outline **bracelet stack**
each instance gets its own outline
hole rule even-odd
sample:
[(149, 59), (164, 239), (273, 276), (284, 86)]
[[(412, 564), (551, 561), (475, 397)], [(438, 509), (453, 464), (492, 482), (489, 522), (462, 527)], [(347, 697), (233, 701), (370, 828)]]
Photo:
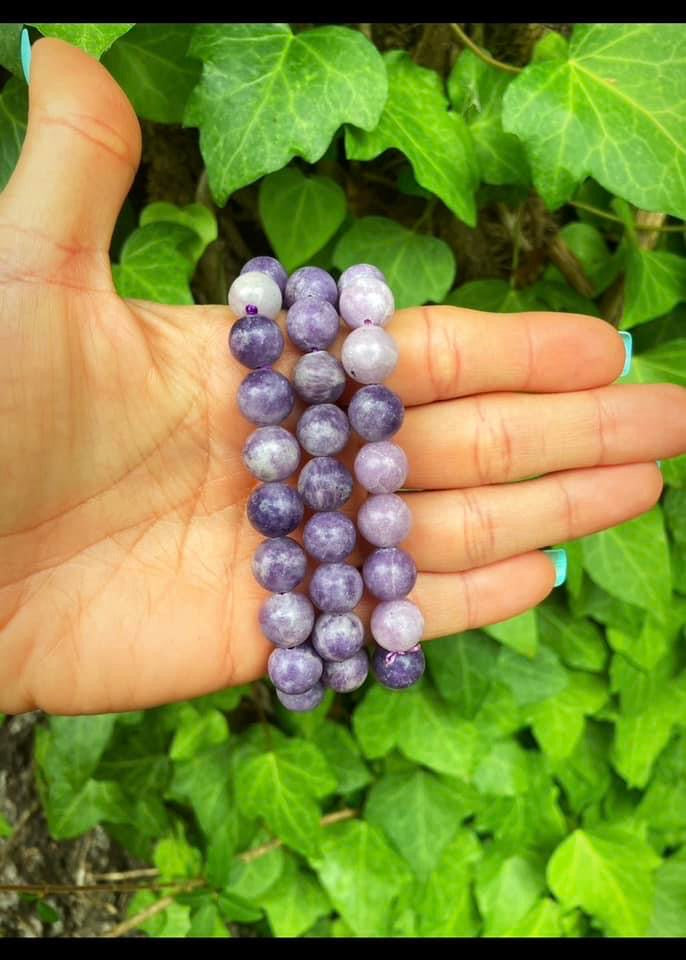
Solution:
[[(371, 631), (377, 645), (372, 660), (374, 673), (381, 684), (396, 690), (413, 685), (424, 673), (424, 656), (420, 643), (425, 625), (420, 609), (406, 597), (416, 582), (416, 567), (411, 557), (397, 545), (408, 536), (411, 523), (410, 509), (396, 493), (406, 482), (408, 464), (403, 450), (389, 441), (403, 423), (404, 409), (399, 397), (381, 384), (395, 369), (399, 351), (385, 328), (394, 311), (394, 298), (380, 270), (363, 263), (345, 270), (337, 283), (324, 269), (303, 266), (288, 278), (282, 265), (272, 257), (257, 257), (246, 263), (229, 292), (229, 305), (238, 318), (228, 338), (232, 355), (251, 370), (238, 389), (240, 412), (258, 426), (244, 444), (243, 459), (248, 469), (262, 483), (250, 496), (247, 510), (250, 523), (266, 537), (253, 557), (253, 572), (260, 585), (273, 593), (260, 610), (261, 631), (276, 647), (268, 659), (268, 672), (282, 705), (294, 711), (312, 710), (321, 703), (327, 687), (341, 693), (355, 690), (365, 682), (369, 667), (363, 623), (354, 612), (365, 588), (380, 601), (372, 613)], [(366, 559), (361, 573), (346, 561), (356, 546), (356, 525), (340, 511), (353, 493), (353, 476), (337, 458), (350, 440), (351, 428), (366, 442), (357, 453), (353, 472), (369, 495), (358, 512), (358, 531), (375, 549)], [(293, 344), (304, 354), (294, 368), (293, 383), (271, 368), (284, 350), (284, 338), (275, 320), (282, 305), (287, 308), (287, 332)], [(295, 437), (279, 425), (293, 410), (296, 394), (308, 405), (297, 424)], [(347, 413), (336, 404), (346, 386), (346, 374), (363, 386), (353, 397)], [(341, 363), (329, 351), (340, 331), (340, 314), (352, 331), (344, 340)], [(295, 591), (307, 574), (307, 553), (318, 564), (310, 580), (309, 597)], [(304, 549), (289, 536), (302, 522), (306, 508), (313, 513), (303, 528)], [(285, 482), (298, 470), (302, 448), (311, 458), (301, 470), (296, 488)]]

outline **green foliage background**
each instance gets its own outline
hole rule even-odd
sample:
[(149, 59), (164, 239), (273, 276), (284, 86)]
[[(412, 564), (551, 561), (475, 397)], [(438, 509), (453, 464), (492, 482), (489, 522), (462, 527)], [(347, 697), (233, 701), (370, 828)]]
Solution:
[[(53, 837), (74, 838), (100, 822), (130, 853), (180, 885), (173, 904), (140, 925), (151, 936), (228, 936), (252, 931), (269, 936), (686, 936), (686, 456), (662, 464), (667, 488), (659, 506), (630, 523), (568, 545), (568, 583), (536, 609), (505, 623), (428, 644), (428, 674), (418, 687), (399, 696), (373, 684), (304, 716), (286, 715), (263, 683), (153, 710), (116, 716), (48, 719), (35, 743), (39, 789)], [(147, 204), (134, 189), (114, 237), (115, 279), (121, 294), (183, 304), (222, 295), (245, 257), (272, 248), (290, 270), (310, 261), (334, 270), (367, 259), (384, 269), (401, 305), (438, 301), (490, 310), (553, 309), (593, 313), (634, 332), (633, 382), (686, 381), (686, 27), (610, 24), (559, 29), (471, 24), (470, 33), (520, 69), (503, 70), (437, 32), (451, 25), (407, 25), (406, 35), (383, 25), (186, 24), (36, 25), (35, 30), (67, 39), (103, 59), (143, 119), (151, 171), (167, 130), (194, 142), (190, 168), (200, 171), (195, 197), (147, 182)], [(11, 174), (25, 133), (27, 97), (17, 55), (20, 25), (0, 26), (0, 186)], [(147, 889), (135, 895), (129, 909), (134, 916), (165, 894)], [(0, 817), (0, 837), (12, 831)]]

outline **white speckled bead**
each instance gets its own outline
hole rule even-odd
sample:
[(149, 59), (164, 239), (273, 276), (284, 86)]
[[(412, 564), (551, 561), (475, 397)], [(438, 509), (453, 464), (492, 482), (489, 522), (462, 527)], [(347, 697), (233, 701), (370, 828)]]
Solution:
[(275, 321), (282, 306), (282, 295), (278, 285), (271, 277), (264, 273), (256, 271), (249, 271), (238, 276), (231, 286), (228, 296), (228, 304), (231, 309), (239, 318), (245, 316), (262, 315)]
[(393, 316), (395, 305), (393, 294), (387, 284), (377, 278), (369, 276), (362, 276), (342, 289), (339, 299), (339, 312), (348, 326), (354, 328), (370, 323), (377, 326), (385, 326)]
[(346, 338), (343, 345), (341, 357), (342, 363), (349, 376), (356, 381), (366, 385), (383, 383), (394, 371), (398, 360), (398, 348), (393, 338), (379, 326), (367, 325), (355, 329)]

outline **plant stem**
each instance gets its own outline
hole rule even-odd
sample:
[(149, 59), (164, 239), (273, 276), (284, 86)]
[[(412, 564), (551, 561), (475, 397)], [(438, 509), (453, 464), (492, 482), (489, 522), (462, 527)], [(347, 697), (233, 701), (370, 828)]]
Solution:
[(451, 23), (451, 27), (459, 40), (484, 62), (492, 66), (507, 72), (515, 74), (522, 72), (522, 68), (509, 64), (505, 63), (494, 58), (486, 51), (477, 45), (461, 28), (457, 23)]
[[(624, 225), (624, 221), (619, 217), (586, 203), (577, 201), (568, 201), (569, 205), (602, 218)], [(683, 232), (686, 228), (686, 224), (680, 225), (655, 226), (648, 223), (642, 223), (637, 221), (634, 226), (638, 230), (662, 232)]]
[[(139, 926), (147, 920), (173, 905), (175, 899), (175, 895), (169, 895), (157, 901), (149, 907), (134, 916), (112, 928), (101, 936), (104, 938), (116, 938), (120, 937)], [(198, 878), (182, 885), (178, 887), (177, 893), (186, 892), (205, 884), (205, 882), (202, 878)]]

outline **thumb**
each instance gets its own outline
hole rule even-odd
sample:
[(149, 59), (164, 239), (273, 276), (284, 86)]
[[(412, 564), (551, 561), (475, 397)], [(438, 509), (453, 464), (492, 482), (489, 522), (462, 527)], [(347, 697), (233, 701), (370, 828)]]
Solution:
[(0, 199), (0, 221), (16, 230), (18, 235), (36, 236), (54, 242), (57, 251), (108, 251), (116, 220), (140, 161), (141, 133), (135, 112), (123, 92), (103, 66), (91, 56), (60, 40), (45, 37), (33, 45), (30, 74), (28, 129), (18, 164)]

